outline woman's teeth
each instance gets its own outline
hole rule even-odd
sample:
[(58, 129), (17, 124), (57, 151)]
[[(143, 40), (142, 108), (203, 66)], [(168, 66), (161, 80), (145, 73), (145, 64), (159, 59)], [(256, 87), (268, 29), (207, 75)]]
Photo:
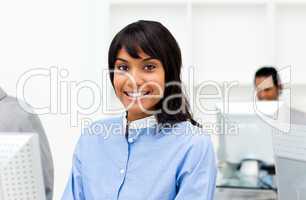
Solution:
[(148, 92), (124, 92), (129, 96), (135, 98), (136, 98), (147, 95), (148, 94), (150, 93)]

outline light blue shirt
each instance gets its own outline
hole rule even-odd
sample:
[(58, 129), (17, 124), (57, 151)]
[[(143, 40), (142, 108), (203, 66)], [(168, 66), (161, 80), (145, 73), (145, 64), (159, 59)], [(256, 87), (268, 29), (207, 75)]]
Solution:
[(216, 168), (215, 157), (211, 141), (209, 136), (204, 134), (202, 129), (197, 127), (186, 121), (178, 123), (175, 127), (167, 128), (158, 126), (154, 115), (130, 122), (128, 128), (128, 140), (125, 136), (126, 128), (126, 120), (125, 116), (115, 117), (93, 123), (90, 127), (85, 128), (79, 140), (74, 153), (72, 172), (62, 198), (62, 200), (212, 200), (214, 195), (216, 176)]

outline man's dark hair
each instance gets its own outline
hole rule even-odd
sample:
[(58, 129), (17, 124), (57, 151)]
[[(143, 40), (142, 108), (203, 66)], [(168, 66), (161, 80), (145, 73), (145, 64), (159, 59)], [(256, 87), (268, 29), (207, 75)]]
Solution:
[(277, 71), (274, 67), (270, 66), (265, 66), (263, 67), (262, 67), (256, 71), (255, 75), (254, 82), (255, 83), (256, 78), (261, 77), (267, 77), (272, 76), (273, 82), (273, 84), (277, 87), (281, 87), (281, 83), (278, 72)]

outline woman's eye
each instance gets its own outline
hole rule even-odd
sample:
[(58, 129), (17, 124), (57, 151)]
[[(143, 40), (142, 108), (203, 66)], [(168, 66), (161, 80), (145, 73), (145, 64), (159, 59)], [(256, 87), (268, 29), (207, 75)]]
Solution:
[(146, 71), (151, 71), (155, 69), (157, 67), (155, 65), (149, 64), (147, 65), (145, 65), (144, 68)]
[(118, 70), (123, 71), (127, 71), (128, 69), (129, 68), (125, 65), (118, 65), (117, 68)]

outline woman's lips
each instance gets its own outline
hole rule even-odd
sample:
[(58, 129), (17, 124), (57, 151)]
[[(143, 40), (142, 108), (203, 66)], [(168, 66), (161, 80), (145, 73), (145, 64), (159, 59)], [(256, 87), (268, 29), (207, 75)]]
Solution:
[(150, 91), (134, 92), (129, 92), (125, 91), (122, 93), (124, 93), (126, 97), (130, 100), (137, 100), (142, 98), (152, 93)]

